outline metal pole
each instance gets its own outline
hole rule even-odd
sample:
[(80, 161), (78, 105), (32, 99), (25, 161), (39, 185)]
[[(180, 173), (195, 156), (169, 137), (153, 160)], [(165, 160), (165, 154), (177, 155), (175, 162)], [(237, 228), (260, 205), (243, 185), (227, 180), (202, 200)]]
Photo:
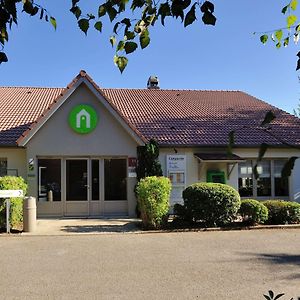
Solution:
[(6, 199), (6, 225), (7, 233), (10, 233), (10, 199)]

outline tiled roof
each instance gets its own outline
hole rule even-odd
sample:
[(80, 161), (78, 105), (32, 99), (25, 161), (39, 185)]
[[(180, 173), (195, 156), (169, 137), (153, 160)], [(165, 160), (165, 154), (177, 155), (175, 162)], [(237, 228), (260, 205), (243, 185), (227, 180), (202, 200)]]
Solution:
[[(112, 106), (141, 137), (154, 138), (162, 145), (169, 146), (226, 146), (228, 142), (228, 133), (232, 130), (236, 130), (236, 137), (235, 144), (241, 146), (258, 146), (263, 142), (273, 145), (282, 145), (274, 136), (286, 143), (300, 146), (300, 119), (293, 116), (247, 94), (237, 91), (206, 91), (184, 90), (138, 89), (100, 89), (83, 70), (71, 83), (67, 88), (71, 88), (79, 77), (86, 77), (99, 92), (104, 95)], [(5, 87), (0, 88), (0, 146), (16, 145), (18, 139), (44, 114), (51, 111), (51, 105), (67, 90), (60, 88)], [(269, 129), (262, 130), (259, 126), (268, 110), (274, 111), (276, 117)]]
[[(274, 136), (289, 144), (300, 145), (300, 119), (293, 116), (258, 99), (240, 91), (214, 91), (180, 90), (140, 89), (102, 89), (117, 107), (136, 127), (147, 139), (154, 138), (162, 145), (179, 145), (226, 146), (228, 142), (228, 135), (230, 131), (235, 130), (235, 144), (242, 146), (257, 146), (264, 142), (271, 145), (282, 145)], [(275, 113), (276, 118), (272, 123), (270, 130), (264, 130), (259, 126), (263, 120), (266, 113), (271, 110)]]
[(51, 103), (59, 96), (64, 89), (62, 88), (46, 88), (24, 87), (0, 87), (0, 145), (5, 145), (9, 146), (16, 145), (16, 141), (21, 135), (24, 132), (28, 129), (30, 125), (40, 117)]

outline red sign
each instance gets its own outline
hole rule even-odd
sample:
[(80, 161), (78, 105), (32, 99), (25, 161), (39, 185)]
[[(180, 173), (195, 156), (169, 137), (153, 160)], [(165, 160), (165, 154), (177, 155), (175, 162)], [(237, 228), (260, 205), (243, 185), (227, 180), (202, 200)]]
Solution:
[(137, 165), (137, 158), (133, 157), (129, 157), (128, 160), (128, 167), (136, 167)]

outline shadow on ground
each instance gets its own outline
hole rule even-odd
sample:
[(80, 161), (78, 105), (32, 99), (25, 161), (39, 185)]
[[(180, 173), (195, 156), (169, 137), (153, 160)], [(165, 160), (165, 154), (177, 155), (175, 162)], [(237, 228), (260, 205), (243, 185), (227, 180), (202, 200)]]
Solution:
[(91, 233), (112, 232), (132, 232), (140, 230), (137, 223), (129, 223), (128, 224), (116, 225), (74, 225), (72, 226), (70, 225), (62, 227), (61, 230), (62, 231), (70, 233)]

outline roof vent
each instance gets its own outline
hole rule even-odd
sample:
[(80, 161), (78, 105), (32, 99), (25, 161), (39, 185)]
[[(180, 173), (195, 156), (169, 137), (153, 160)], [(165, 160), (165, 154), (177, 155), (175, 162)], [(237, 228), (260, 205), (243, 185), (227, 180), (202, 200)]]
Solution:
[(150, 76), (147, 83), (147, 88), (150, 89), (159, 89), (159, 80), (157, 76)]

